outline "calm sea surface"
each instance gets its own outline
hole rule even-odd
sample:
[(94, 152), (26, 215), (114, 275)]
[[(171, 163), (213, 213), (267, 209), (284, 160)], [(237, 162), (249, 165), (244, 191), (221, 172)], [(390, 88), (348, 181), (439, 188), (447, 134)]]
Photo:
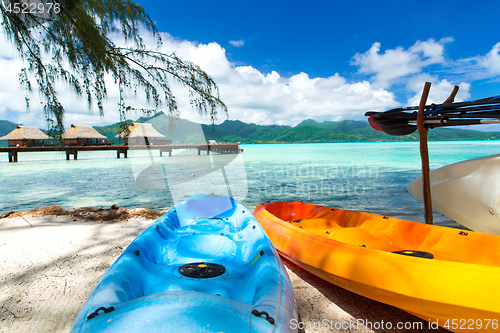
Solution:
[[(101, 206), (108, 207), (115, 203), (122, 207), (147, 207), (157, 210), (170, 209), (175, 203), (190, 195), (201, 192), (231, 194), (252, 210), (259, 202), (283, 200), (301, 201), (404, 218), (416, 221), (423, 221), (423, 204), (411, 196), (406, 189), (408, 184), (420, 175), (421, 166), (418, 142), (405, 142), (401, 143), (358, 143), (241, 145), (245, 153), (237, 155), (197, 155), (197, 151), (179, 151), (172, 157), (159, 157), (158, 151), (131, 153), (128, 159), (116, 159), (116, 152), (80, 152), (77, 160), (65, 161), (65, 153), (19, 153), (19, 163), (8, 163), (7, 153), (0, 153), (0, 214), (10, 211), (27, 210), (54, 204), (67, 208), (90, 206)], [(429, 142), (431, 170), (449, 164), (472, 158), (500, 153), (500, 141), (461, 141), (457, 142)], [(449, 225), (451, 221), (435, 212), (435, 223)]]

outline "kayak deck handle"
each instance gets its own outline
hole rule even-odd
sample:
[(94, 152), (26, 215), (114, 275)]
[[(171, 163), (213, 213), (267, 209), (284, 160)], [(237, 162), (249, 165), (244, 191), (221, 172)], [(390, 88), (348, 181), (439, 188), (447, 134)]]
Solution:
[(100, 307), (97, 309), (87, 317), (87, 320), (89, 320), (103, 313), (109, 313), (115, 310), (116, 309), (112, 306), (111, 306), (107, 308), (105, 307)]
[(265, 316), (264, 319), (266, 319), (270, 324), (274, 325), (275, 321), (274, 318), (270, 317), (270, 315), (265, 311), (258, 311), (257, 309), (253, 309), (251, 313), (255, 316), (261, 318), (263, 317), (261, 316)]

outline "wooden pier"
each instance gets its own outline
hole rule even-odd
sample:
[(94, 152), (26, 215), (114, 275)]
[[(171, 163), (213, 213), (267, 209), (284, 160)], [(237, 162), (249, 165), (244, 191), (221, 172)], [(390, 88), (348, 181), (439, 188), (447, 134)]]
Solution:
[(18, 147), (4, 148), (0, 147), (0, 153), (8, 152), (9, 162), (18, 162), (18, 153), (25, 152), (52, 152), (57, 151), (62, 152), (66, 152), (66, 159), (69, 160), (72, 154), (74, 160), (78, 160), (78, 152), (83, 151), (116, 151), (118, 159), (123, 154), (124, 158), (127, 158), (127, 154), (129, 150), (159, 150), (160, 156), (168, 152), (169, 156), (172, 156), (172, 151), (182, 149), (198, 149), (198, 155), (200, 155), (202, 151), (206, 151), (207, 155), (211, 152), (222, 153), (240, 153), (239, 144), (182, 144), (178, 145), (159, 145), (137, 146), (80, 146), (58, 147)]

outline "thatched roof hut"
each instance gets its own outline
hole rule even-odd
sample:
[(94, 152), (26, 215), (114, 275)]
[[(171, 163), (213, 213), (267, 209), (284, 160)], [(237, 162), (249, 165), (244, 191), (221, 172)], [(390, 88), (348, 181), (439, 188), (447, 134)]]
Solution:
[(70, 128), (64, 132), (61, 136), (66, 146), (90, 146), (106, 144), (107, 142), (107, 137), (101, 134), (95, 130), (92, 126), (88, 125), (77, 125), (71, 124)]
[(95, 130), (92, 126), (88, 125), (77, 125), (71, 124), (71, 127), (60, 136), (64, 139), (107, 139), (107, 137), (101, 134)]
[(130, 146), (141, 145), (164, 144), (170, 144), (173, 140), (154, 140), (152, 139), (165, 138), (165, 136), (160, 133), (149, 123), (138, 123), (132, 122), (127, 129), (123, 132), (115, 136), (115, 138), (124, 138), (124, 144)]
[(47, 144), (46, 140), (52, 140), (53, 138), (42, 132), (39, 128), (32, 126), (26, 126), (18, 125), (15, 129), (8, 134), (4, 136), (0, 137), (0, 140), (9, 140), (9, 147), (23, 147), (44, 146)]
[(134, 138), (138, 137), (151, 138), (164, 138), (165, 136), (160, 133), (153, 128), (152, 124), (148, 123), (138, 123), (132, 122), (127, 129), (123, 132), (115, 136), (115, 138)]
[(15, 129), (8, 134), (4, 136), (0, 137), (0, 140), (49, 140), (54, 139), (43, 132), (38, 128), (33, 126), (27, 126), (17, 125)]

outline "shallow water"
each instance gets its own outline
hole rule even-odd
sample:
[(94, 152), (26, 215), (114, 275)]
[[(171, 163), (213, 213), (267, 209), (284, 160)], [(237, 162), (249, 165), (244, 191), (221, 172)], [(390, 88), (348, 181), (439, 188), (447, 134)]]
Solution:
[[(8, 163), (7, 153), (0, 153), (0, 214), (13, 210), (27, 210), (53, 204), (68, 208), (88, 206), (109, 206), (115, 203), (122, 207), (147, 207), (158, 210), (168, 209), (187, 196), (201, 192), (231, 194), (252, 210), (259, 202), (283, 200), (301, 201), (398, 217), (416, 221), (423, 221), (423, 204), (411, 196), (406, 189), (409, 183), (420, 175), (421, 169), (419, 146), (417, 142), (392, 142), (386, 143), (271, 144), (243, 145), (244, 153), (237, 155), (197, 155), (196, 151), (178, 151), (171, 157), (159, 157), (158, 151), (131, 153), (128, 159), (117, 159), (115, 152), (79, 152), (78, 160), (65, 161), (65, 153), (19, 153), (19, 163)], [(431, 169), (472, 158), (500, 153), (500, 141), (450, 141), (444, 142), (429, 142), (430, 165)], [(435, 224), (454, 225), (447, 218), (435, 212)]]

